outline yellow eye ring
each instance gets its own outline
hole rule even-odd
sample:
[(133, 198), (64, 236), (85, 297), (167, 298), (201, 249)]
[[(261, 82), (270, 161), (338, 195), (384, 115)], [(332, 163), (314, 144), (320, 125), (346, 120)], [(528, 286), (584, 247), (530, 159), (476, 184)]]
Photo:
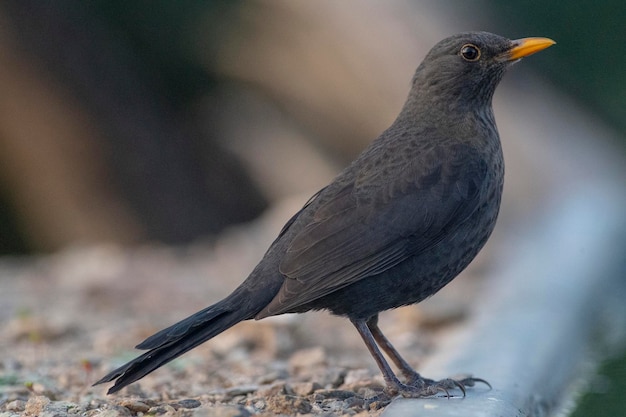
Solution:
[(460, 52), (460, 54), (464, 60), (471, 62), (474, 62), (480, 59), (481, 54), (480, 49), (476, 46), (472, 44), (466, 44), (461, 47)]

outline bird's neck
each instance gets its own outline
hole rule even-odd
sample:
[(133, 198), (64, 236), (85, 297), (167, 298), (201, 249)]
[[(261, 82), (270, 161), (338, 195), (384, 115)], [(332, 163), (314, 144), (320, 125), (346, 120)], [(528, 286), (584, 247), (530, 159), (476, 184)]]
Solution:
[[(427, 101), (417, 94), (411, 94), (395, 122), (391, 125), (390, 130), (410, 131), (416, 133), (406, 136), (412, 140), (420, 139), (428, 137), (432, 140), (445, 140), (452, 139), (458, 142), (471, 142), (480, 147), (491, 148), (500, 146), (498, 133), (490, 100), (484, 101), (479, 105), (471, 105), (453, 100), (443, 102), (435, 99)], [(484, 143), (477, 143), (477, 138), (484, 141)]]
[(445, 128), (445, 124), (453, 124), (480, 123), (487, 121), (494, 121), (491, 101), (491, 97), (482, 100), (470, 101), (450, 95), (445, 96), (445, 99), (433, 94), (420, 94), (419, 90), (413, 90), (407, 99), (395, 123), (400, 123), (406, 126), (420, 126), (424, 128), (432, 129)]
[(410, 113), (412, 108), (424, 114), (432, 112), (445, 112), (459, 114), (464, 113), (483, 112), (491, 108), (494, 89), (489, 86), (476, 90), (470, 95), (465, 91), (457, 86), (448, 89), (446, 85), (430, 86), (414, 85), (408, 96), (402, 112), (408, 111)]

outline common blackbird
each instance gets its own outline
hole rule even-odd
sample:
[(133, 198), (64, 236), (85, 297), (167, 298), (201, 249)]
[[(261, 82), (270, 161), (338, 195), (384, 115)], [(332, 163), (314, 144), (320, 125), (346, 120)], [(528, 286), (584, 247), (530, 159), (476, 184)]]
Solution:
[[(386, 381), (385, 394), (389, 396), (424, 397), (458, 387), (465, 395), (465, 387), (482, 380), (477, 378), (433, 380), (423, 378), (408, 365), (382, 333), (377, 324), (379, 312), (419, 302), (434, 294), (460, 273), (480, 251), (493, 230), (499, 210), (504, 178), (503, 156), (491, 104), (494, 92), (508, 65), (556, 43), (548, 38), (509, 39), (487, 32), (467, 32), (446, 38), (434, 46), (416, 70), (408, 97), (396, 120), (329, 184), (318, 192), (287, 222), (262, 259), (243, 283), (224, 299), (149, 337), (136, 347), (147, 352), (103, 377), (96, 384), (116, 380), (108, 394), (117, 391), (241, 321), (288, 313), (324, 310), (351, 320), (374, 358)], [(384, 351), (405, 377), (405, 382), (400, 382), (378, 348)]]

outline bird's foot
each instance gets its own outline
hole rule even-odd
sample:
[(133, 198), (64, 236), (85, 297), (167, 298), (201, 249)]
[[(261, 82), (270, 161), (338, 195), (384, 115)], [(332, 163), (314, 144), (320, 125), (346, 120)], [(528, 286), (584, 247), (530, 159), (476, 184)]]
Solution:
[(491, 385), (484, 379), (467, 376), (460, 378), (448, 378), (437, 381), (421, 377), (418, 373), (407, 376), (407, 383), (393, 382), (387, 385), (385, 392), (389, 395), (400, 395), (407, 398), (417, 398), (428, 397), (442, 394), (449, 398), (453, 397), (450, 392), (457, 389), (461, 391), (462, 397), (466, 397), (466, 388), (475, 386), (478, 383), (483, 383), (491, 389)]

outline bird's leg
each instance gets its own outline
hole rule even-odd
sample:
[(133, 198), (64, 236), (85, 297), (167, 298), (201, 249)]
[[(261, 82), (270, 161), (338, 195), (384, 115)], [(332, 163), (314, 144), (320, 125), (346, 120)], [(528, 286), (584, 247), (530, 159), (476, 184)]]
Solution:
[[(477, 381), (486, 384), (491, 390), (491, 385), (486, 381), (480, 378), (468, 377), (459, 380), (450, 378), (437, 381), (425, 378), (415, 371), (393, 346), (390, 341), (386, 338), (378, 326), (378, 314), (365, 321), (365, 327), (362, 322), (352, 321), (374, 357), (387, 383), (387, 391), (398, 393), (406, 397), (424, 397), (443, 393), (450, 398), (449, 390), (458, 388), (466, 396), (466, 387), (474, 386)], [(402, 384), (393, 373), (376, 345), (380, 346), (383, 350), (401, 371), (406, 379), (407, 384)]]
[(412, 384), (423, 379), (408, 363), (398, 352), (384, 335), (378, 326), (378, 315), (376, 315), (367, 320), (366, 324), (376, 342), (400, 370), (409, 384)]
[(389, 365), (384, 358), (377, 345), (374, 337), (367, 324), (364, 320), (351, 320), (353, 324), (356, 328), (374, 359), (383, 375), (383, 377), (388, 387), (399, 388), (402, 384), (395, 375)]
[(423, 384), (419, 386), (408, 385), (401, 383), (393, 372), (381, 353), (371, 332), (365, 320), (351, 320), (361, 336), (371, 354), (374, 358), (378, 366), (382, 373), (386, 383), (386, 387), (384, 393), (388, 402), (392, 396), (401, 395), (404, 397), (426, 397), (434, 395), (438, 393), (445, 393), (447, 397), (451, 397), (446, 387), (437, 383), (431, 384)]

